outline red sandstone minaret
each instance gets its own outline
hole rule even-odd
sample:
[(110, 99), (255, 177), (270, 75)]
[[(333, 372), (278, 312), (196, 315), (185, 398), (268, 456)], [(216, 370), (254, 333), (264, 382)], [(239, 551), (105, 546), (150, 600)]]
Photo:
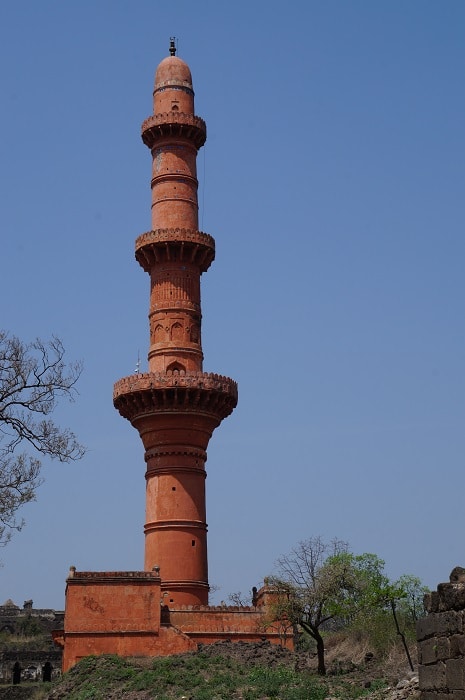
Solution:
[(214, 258), (214, 238), (198, 230), (198, 211), (196, 165), (197, 151), (206, 141), (206, 123), (194, 114), (194, 95), (189, 67), (178, 57), (172, 39), (169, 56), (162, 61), (156, 70), (153, 115), (142, 124), (142, 139), (152, 152), (152, 230), (136, 239), (136, 259), (149, 275), (151, 284), (149, 318), (150, 328), (149, 373), (131, 375), (117, 382), (114, 388), (114, 406), (138, 429), (145, 448), (146, 476), (145, 571), (158, 567), (167, 604), (206, 604), (208, 599), (207, 532), (205, 500), (206, 449), (213, 431), (237, 404), (237, 385), (230, 378), (202, 372), (200, 275), (208, 269)]

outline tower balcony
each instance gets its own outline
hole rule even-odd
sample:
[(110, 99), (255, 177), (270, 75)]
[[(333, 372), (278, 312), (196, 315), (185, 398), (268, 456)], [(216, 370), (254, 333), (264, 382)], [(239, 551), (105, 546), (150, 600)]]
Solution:
[(154, 264), (170, 262), (185, 262), (197, 266), (202, 274), (208, 269), (215, 257), (215, 241), (211, 235), (195, 230), (180, 228), (165, 228), (146, 232), (137, 238), (135, 244), (135, 256), (140, 265), (146, 272), (150, 272)]
[(167, 137), (182, 138), (192, 142), (197, 149), (203, 146), (206, 140), (206, 125), (203, 119), (192, 114), (188, 114), (181, 112), (171, 111), (150, 116), (150, 117), (143, 122), (141, 129), (141, 135), (143, 141), (151, 150), (157, 142)]
[(120, 380), (114, 385), (113, 400), (115, 406), (122, 416), (132, 422), (140, 418), (145, 418), (167, 413), (181, 415), (192, 414), (193, 417), (203, 415), (210, 416), (217, 425), (233, 411), (237, 404), (238, 396), (236, 381), (215, 373), (166, 371), (166, 373), (152, 373), (134, 374)]

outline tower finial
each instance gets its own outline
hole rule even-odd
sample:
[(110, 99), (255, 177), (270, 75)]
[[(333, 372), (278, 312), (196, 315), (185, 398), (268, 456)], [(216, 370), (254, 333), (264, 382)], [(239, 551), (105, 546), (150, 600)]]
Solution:
[(169, 51), (171, 56), (175, 56), (176, 52), (175, 39), (175, 37), (170, 37), (170, 44)]

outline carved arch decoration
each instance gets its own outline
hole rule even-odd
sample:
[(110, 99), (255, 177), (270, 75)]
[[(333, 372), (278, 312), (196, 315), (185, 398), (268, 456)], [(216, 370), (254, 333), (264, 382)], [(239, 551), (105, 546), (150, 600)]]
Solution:
[(171, 371), (174, 373), (179, 373), (184, 372), (185, 374), (185, 366), (181, 363), (177, 361), (173, 361), (175, 362), (170, 363), (166, 369), (166, 371)]
[(182, 341), (184, 338), (184, 332), (182, 324), (178, 322), (175, 322), (171, 327), (170, 336), (170, 340), (175, 341)]
[(157, 324), (154, 331), (154, 341), (155, 343), (162, 342), (165, 338), (165, 330), (162, 324)]

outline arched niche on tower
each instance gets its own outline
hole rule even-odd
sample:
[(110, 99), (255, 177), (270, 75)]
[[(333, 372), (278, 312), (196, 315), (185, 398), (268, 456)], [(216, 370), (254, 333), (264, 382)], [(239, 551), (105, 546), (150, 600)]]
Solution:
[(160, 324), (157, 324), (154, 330), (154, 331), (153, 339), (155, 343), (163, 342), (161, 341), (165, 340), (166, 334), (165, 329), (163, 325), (159, 323)]
[(170, 363), (166, 369), (168, 373), (169, 370), (170, 371), (174, 373), (185, 373), (185, 366), (177, 361)]
[(170, 334), (170, 340), (175, 341), (182, 341), (184, 338), (184, 330), (182, 324), (177, 321), (172, 324)]

